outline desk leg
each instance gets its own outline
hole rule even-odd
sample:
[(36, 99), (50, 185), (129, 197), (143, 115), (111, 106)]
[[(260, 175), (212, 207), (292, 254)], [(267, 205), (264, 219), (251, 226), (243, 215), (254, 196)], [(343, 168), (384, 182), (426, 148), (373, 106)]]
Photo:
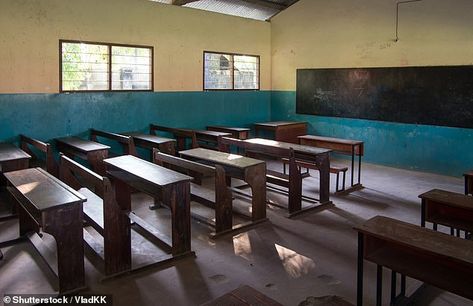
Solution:
[(227, 186), (227, 181), (224, 168), (219, 165), (215, 165), (216, 172), (215, 183), (215, 220), (215, 232), (217, 233), (228, 230), (231, 230), (233, 225), (232, 193), (230, 191)]
[(302, 209), (302, 176), (293, 157), (291, 157), (289, 161), (289, 183), (288, 206), (289, 215), (290, 215)]
[(191, 251), (191, 240), (190, 217), (190, 181), (186, 181), (168, 186), (163, 189), (163, 201), (171, 208), (172, 214), (172, 255), (177, 255), (187, 253)]
[(376, 305), (378, 306), (382, 306), (382, 291), (383, 273), (383, 268), (381, 265), (377, 265), (377, 279), (376, 298)]
[(467, 195), (469, 194), (469, 184), (468, 180), (469, 181), (467, 176), (465, 176), (464, 179), (464, 194)]
[(125, 183), (117, 179), (113, 179), (112, 188), (115, 198), (109, 201), (105, 201), (104, 214), (104, 243), (105, 271), (107, 275), (114, 274), (131, 269), (131, 232), (130, 221), (126, 214), (131, 210), (131, 188)]
[(421, 202), (421, 227), (425, 227), (425, 215), (426, 203), (425, 199), (422, 199)]
[(60, 294), (75, 289), (81, 288), (85, 286), (84, 257), (83, 228), (82, 220), (83, 220), (82, 204), (77, 204), (68, 207), (64, 207), (56, 211), (45, 212), (42, 217), (43, 231), (50, 234), (55, 238), (57, 246), (57, 258), (58, 268), (59, 288)]
[(108, 150), (102, 150), (100, 151), (96, 151), (88, 153), (87, 156), (88, 161), (94, 171), (99, 174), (104, 176), (106, 172), (105, 164), (102, 161), (108, 157)]
[(361, 184), (361, 161), (362, 157), (361, 153), (361, 149), (359, 146), (358, 166), (358, 184)]
[(323, 154), (318, 154), (316, 157), (316, 164), (319, 169), (320, 179), (319, 183), (320, 185), (319, 189), (320, 197), (320, 203), (323, 204), (330, 202), (329, 196), (330, 192), (330, 161), (328, 152)]
[(358, 250), (357, 277), (357, 306), (363, 306), (363, 272), (364, 250), (364, 236), (362, 233), (358, 233)]
[(355, 152), (355, 148), (356, 147), (352, 146), (352, 150), (351, 163), (351, 186), (354, 186), (354, 168)]
[(253, 222), (267, 218), (266, 217), (266, 163), (262, 163), (245, 170), (244, 177), (245, 180), (251, 188), (252, 192), (252, 220)]
[(391, 300), (390, 298), (391, 305), (393, 305), (396, 298), (396, 294), (397, 286), (396, 281), (397, 283), (397, 275), (395, 271), (393, 269), (391, 272)]

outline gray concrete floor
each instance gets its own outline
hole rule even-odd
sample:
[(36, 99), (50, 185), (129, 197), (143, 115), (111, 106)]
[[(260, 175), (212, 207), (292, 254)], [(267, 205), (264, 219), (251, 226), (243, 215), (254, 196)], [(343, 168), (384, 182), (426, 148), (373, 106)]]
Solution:
[[(215, 298), (242, 285), (249, 285), (285, 305), (297, 305), (310, 296), (336, 295), (354, 304), (356, 300), (356, 270), (357, 236), (352, 227), (379, 214), (416, 224), (420, 223), (420, 203), (418, 195), (433, 188), (462, 192), (463, 183), (462, 179), (398, 169), (364, 163), (361, 181), (366, 188), (344, 196), (330, 195), (334, 205), (320, 211), (313, 211), (291, 219), (286, 218), (284, 210), (271, 206), (267, 209), (269, 221), (246, 232), (213, 240), (208, 238), (211, 229), (202, 223), (192, 220), (192, 248), (196, 253), (196, 258), (189, 258), (179, 261), (175, 265), (141, 272), (102, 282), (103, 275), (95, 257), (86, 251), (86, 272), (87, 292), (113, 295), (114, 305), (198, 305)], [(0, 297), (5, 293), (10, 294), (55, 293), (57, 282), (31, 245), (26, 242), (2, 248), (5, 257), (0, 263)], [(137, 193), (134, 197), (134, 206), (137, 213), (164, 231), (169, 231), (169, 213), (165, 208), (151, 211), (146, 207), (153, 202), (149, 197)], [(429, 286), (415, 301), (415, 305), (473, 305), (472, 302)], [(157, 255), (159, 251), (143, 239), (137, 232), (133, 236), (135, 256), (134, 262), (144, 262)], [(373, 305), (375, 296), (375, 265), (365, 263), (365, 305)], [(0, 242), (18, 235), (16, 220), (0, 223)], [(317, 196), (318, 174), (314, 170), (311, 177), (304, 180), (304, 192)], [(390, 272), (385, 270), (384, 281), (384, 305), (388, 305)], [(417, 281), (408, 278), (408, 293), (413, 292), (421, 284)], [(268, 194), (272, 200), (284, 203), (288, 199), (272, 192)], [(269, 162), (271, 168), (281, 168), (280, 164)], [(332, 193), (335, 181), (332, 175)]]

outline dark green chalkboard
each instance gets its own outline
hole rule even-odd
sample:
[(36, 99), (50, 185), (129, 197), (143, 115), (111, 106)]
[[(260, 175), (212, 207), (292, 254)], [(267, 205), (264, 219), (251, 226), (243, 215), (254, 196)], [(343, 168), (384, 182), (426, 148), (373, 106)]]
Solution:
[(300, 114), (309, 114), (325, 116), (367, 119), (394, 122), (473, 128), (473, 66), (432, 66), (428, 67), (370, 68), (312, 69), (297, 69), (296, 112)]

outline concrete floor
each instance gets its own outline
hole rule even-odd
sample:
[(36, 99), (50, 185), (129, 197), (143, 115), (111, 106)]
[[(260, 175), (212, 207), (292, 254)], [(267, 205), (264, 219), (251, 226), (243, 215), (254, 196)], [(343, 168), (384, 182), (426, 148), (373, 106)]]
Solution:
[[(291, 219), (285, 217), (286, 212), (279, 208), (268, 206), (267, 212), (270, 221), (238, 235), (223, 237), (216, 240), (209, 239), (210, 227), (192, 220), (192, 248), (196, 253), (196, 258), (187, 258), (174, 265), (158, 269), (153, 269), (103, 282), (100, 266), (92, 255), (86, 251), (86, 281), (89, 289), (85, 292), (113, 295), (114, 305), (198, 305), (215, 298), (242, 285), (249, 285), (285, 305), (297, 305), (308, 297), (334, 295), (341, 297), (354, 304), (356, 300), (356, 271), (357, 237), (354, 226), (376, 215), (384, 215), (416, 224), (420, 223), (420, 201), (418, 195), (435, 187), (458, 192), (463, 192), (463, 181), (458, 178), (397, 169), (364, 163), (361, 181), (366, 188), (344, 196), (330, 195), (334, 205), (321, 211), (313, 211)], [(1, 249), (6, 257), (0, 262), (0, 294), (41, 293), (47, 294), (54, 293), (58, 283), (29, 243), (21, 243)], [(473, 305), (472, 302), (429, 286), (415, 301), (414, 305)], [(153, 201), (146, 196), (138, 194), (134, 197), (136, 213), (164, 230), (169, 226), (169, 212), (165, 209), (151, 211), (146, 207)], [(365, 305), (373, 305), (375, 296), (375, 265), (365, 263)], [(136, 250), (147, 253), (133, 258), (137, 261), (146, 260), (155, 255), (154, 246), (144, 247), (144, 240), (135, 232), (133, 237)], [(18, 233), (16, 220), (0, 223), (0, 241), (15, 237)], [(312, 172), (313, 177), (304, 180), (305, 192), (316, 196), (318, 181), (317, 172)], [(388, 305), (390, 273), (385, 269), (384, 305)], [(408, 278), (408, 293), (412, 292), (421, 284), (417, 281)], [(285, 198), (271, 192), (269, 196), (272, 200), (284, 202)], [(270, 161), (270, 168), (281, 168), (279, 164)], [(332, 191), (335, 182), (332, 175)]]

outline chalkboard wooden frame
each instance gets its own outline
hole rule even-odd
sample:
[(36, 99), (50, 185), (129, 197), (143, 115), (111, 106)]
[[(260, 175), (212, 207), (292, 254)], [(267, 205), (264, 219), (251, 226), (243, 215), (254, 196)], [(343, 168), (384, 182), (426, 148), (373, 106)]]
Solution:
[(296, 113), (335, 117), (355, 118), (382, 121), (468, 128), (473, 128), (473, 66), (435, 66), (411, 67), (356, 68), (297, 69), (296, 106)]

